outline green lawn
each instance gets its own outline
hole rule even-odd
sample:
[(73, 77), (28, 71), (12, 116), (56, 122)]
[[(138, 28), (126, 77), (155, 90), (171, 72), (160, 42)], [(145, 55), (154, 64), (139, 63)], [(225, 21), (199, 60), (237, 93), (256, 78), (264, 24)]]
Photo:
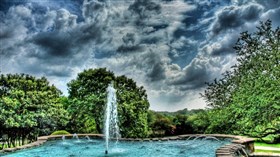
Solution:
[(254, 145), (255, 146), (270, 147), (275, 148), (279, 148), (279, 150), (268, 150), (256, 149), (255, 152), (259, 152), (272, 153), (280, 153), (280, 143), (278, 144), (269, 144), (261, 142), (255, 142)]
[(254, 145), (257, 146), (262, 146), (273, 147), (280, 148), (280, 143), (278, 144), (269, 144), (261, 142), (255, 142)]
[(280, 153), (280, 149), (279, 151), (275, 150), (264, 150), (259, 149), (255, 150), (255, 152), (259, 152), (270, 153)]

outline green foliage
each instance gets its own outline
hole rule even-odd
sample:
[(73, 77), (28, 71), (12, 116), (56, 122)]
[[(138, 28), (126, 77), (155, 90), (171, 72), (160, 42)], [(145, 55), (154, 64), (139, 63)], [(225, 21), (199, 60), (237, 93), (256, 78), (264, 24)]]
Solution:
[(151, 128), (150, 132), (150, 136), (155, 137), (157, 137), (169, 135), (174, 135), (176, 127), (175, 126), (172, 122), (172, 118), (169, 117), (164, 114), (151, 111), (149, 111), (149, 127)]
[(150, 133), (149, 133), (151, 137), (167, 136), (174, 135), (178, 135), (195, 133), (199, 133), (203, 134), (208, 126), (209, 122), (208, 111), (202, 109), (198, 109), (190, 110), (184, 109), (174, 112), (161, 112), (149, 111), (148, 114), (148, 124), (150, 128)]
[(54, 132), (50, 135), (69, 135), (70, 133), (64, 130), (59, 130)]
[(30, 75), (20, 74), (10, 74), (4, 75), (2, 74), (0, 78), (0, 108), (1, 112), (0, 117), (0, 136), (7, 135), (8, 137), (8, 143), (9, 147), (11, 144), (15, 146), (15, 140), (20, 141), (16, 138), (20, 138), (23, 144), (25, 139), (34, 140), (39, 135), (45, 135), (50, 133), (54, 130), (63, 127), (68, 121), (68, 115), (66, 111), (63, 107), (59, 100), (61, 92), (47, 81), (45, 77), (38, 79)]
[(237, 54), (237, 59), (238, 63), (232, 68), (232, 70), (225, 73), (223, 78), (219, 80), (215, 80), (213, 83), (209, 83), (207, 88), (203, 96), (207, 101), (209, 106), (214, 109), (209, 114), (211, 125), (207, 128), (207, 132), (212, 133), (225, 133), (240, 134), (258, 137), (264, 137), (270, 134), (279, 134), (280, 126), (280, 94), (279, 90), (280, 80), (280, 31), (279, 27), (272, 31), (271, 21), (267, 21), (262, 23), (257, 32), (250, 34), (247, 31), (242, 33), (235, 47)]
[(199, 110), (199, 112), (197, 112), (194, 114), (190, 115), (188, 119), (190, 122), (193, 129), (193, 133), (196, 133), (201, 134), (205, 133), (206, 130), (210, 124), (209, 118), (210, 120), (210, 118), (207, 110)]
[(193, 133), (193, 129), (191, 124), (189, 120), (188, 121), (188, 116), (182, 114), (178, 114), (178, 116), (177, 114), (173, 120), (173, 122), (175, 125), (176, 126), (175, 133), (176, 134), (180, 135), (181, 134), (189, 134)]
[(266, 143), (267, 144), (271, 144), (269, 145), (274, 144), (276, 143), (277, 145), (277, 143), (280, 144), (280, 134), (270, 134), (265, 137), (257, 138), (256, 141), (259, 142)]
[(149, 104), (147, 97), (146, 92), (143, 87), (137, 87), (136, 83), (131, 79), (129, 79), (124, 76), (120, 76), (116, 77), (113, 72), (107, 71), (104, 67), (99, 69), (92, 69), (86, 70), (81, 73), (79, 73), (77, 78), (68, 83), (69, 91), (69, 99), (66, 103), (68, 107), (68, 110), (72, 117), (70, 122), (68, 126), (72, 131), (89, 133), (88, 132), (102, 133), (103, 127), (103, 123), (105, 107), (107, 95), (106, 89), (111, 82), (114, 81), (114, 86), (117, 90), (117, 98), (120, 130), (122, 137), (143, 137), (147, 136), (148, 132), (148, 125), (147, 120)]

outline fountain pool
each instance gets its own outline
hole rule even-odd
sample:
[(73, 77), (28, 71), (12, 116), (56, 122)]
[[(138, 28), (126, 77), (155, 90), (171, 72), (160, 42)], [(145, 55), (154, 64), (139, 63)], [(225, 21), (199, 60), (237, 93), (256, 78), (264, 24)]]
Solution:
[(44, 144), (38, 147), (17, 151), (13, 153), (4, 154), (0, 154), (6, 157), (51, 157), (55, 156), (64, 157), (123, 157), (184, 157), (215, 157), (215, 153), (216, 149), (226, 144), (231, 143), (231, 140), (227, 139), (221, 141), (210, 139), (183, 140), (161, 141), (151, 141), (153, 142), (145, 141), (119, 141), (117, 144), (113, 143), (110, 145), (109, 154), (104, 154), (104, 141), (100, 139), (94, 139), (90, 140), (84, 139), (76, 140), (78, 139), (67, 139), (63, 140), (54, 140), (48, 141)]

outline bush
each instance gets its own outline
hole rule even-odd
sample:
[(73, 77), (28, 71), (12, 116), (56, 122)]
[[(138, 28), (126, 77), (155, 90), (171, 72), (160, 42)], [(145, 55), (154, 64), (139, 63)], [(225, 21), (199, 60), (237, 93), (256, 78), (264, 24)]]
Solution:
[(50, 135), (69, 135), (70, 133), (64, 130), (59, 130), (54, 132)]

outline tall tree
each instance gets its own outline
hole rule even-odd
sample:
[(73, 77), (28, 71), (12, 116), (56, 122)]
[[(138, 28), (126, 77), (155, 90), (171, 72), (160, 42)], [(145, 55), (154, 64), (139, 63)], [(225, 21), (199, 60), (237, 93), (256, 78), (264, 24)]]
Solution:
[(69, 126), (72, 127), (72, 131), (83, 132), (89, 132), (102, 133), (103, 125), (104, 112), (106, 100), (106, 90), (107, 86), (116, 78), (112, 72), (108, 71), (105, 68), (84, 70), (83, 72), (79, 73), (77, 78), (68, 83), (69, 98), (70, 104), (68, 110), (72, 117)]
[(269, 20), (264, 23), (262, 22), (255, 33), (242, 32), (240, 37), (234, 48), (235, 48), (237, 55), (237, 64), (229, 71), (225, 73), (223, 78), (210, 83), (203, 95), (208, 103), (208, 105), (214, 109), (209, 113), (212, 113), (212, 123), (208, 129), (209, 131), (220, 130), (221, 125), (227, 128), (228, 133), (243, 134), (254, 136), (264, 136), (270, 134), (280, 134), (280, 87), (279, 89), (280, 81), (280, 31), (279, 27), (273, 30), (271, 21)]
[[(147, 117), (147, 113), (149, 106), (147, 98), (146, 92), (143, 87), (138, 87), (134, 81), (123, 76), (116, 77), (112, 71), (108, 71), (104, 68), (100, 68), (98, 69), (92, 69), (86, 70), (78, 74), (77, 78), (68, 83), (69, 91), (70, 104), (68, 109), (72, 116), (72, 121), (71, 125), (73, 130), (77, 130), (81, 132), (93, 132), (102, 133), (103, 128), (104, 110), (105, 110), (106, 98), (107, 95), (106, 90), (109, 84), (113, 81), (115, 87), (117, 91), (117, 98), (119, 117), (120, 133), (121, 131), (122, 136), (133, 137), (143, 137), (147, 135), (148, 131)], [(93, 129), (88, 129), (88, 126), (85, 126), (85, 121), (91, 122), (91, 128)]]
[(8, 137), (8, 145), (11, 145), (15, 146), (15, 142), (21, 140), (22, 142), (18, 144), (23, 144), (26, 139), (34, 140), (39, 135), (45, 135), (58, 128), (64, 126), (67, 122), (67, 112), (63, 107), (59, 100), (61, 93), (59, 90), (52, 85), (51, 86), (45, 77), (38, 79), (32, 76), (24, 74), (8, 74), (6, 75), (2, 74), (0, 78), (0, 113), (0, 136), (7, 135)]

